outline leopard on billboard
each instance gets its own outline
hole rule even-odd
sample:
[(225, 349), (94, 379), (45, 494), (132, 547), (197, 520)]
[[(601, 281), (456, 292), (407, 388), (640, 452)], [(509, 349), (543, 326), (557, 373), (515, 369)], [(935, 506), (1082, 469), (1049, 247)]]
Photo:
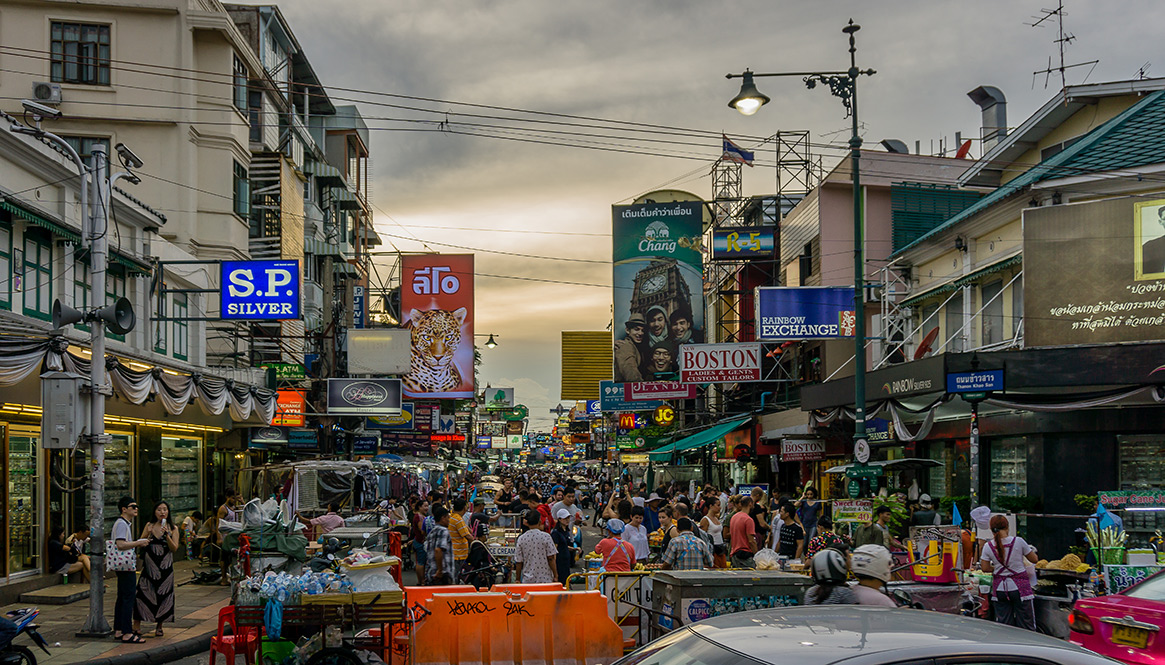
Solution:
[(403, 393), (415, 398), (446, 398), (469, 399), (474, 395), (474, 334), (474, 256), (469, 255), (426, 254), (402, 256), (401, 307), (403, 325), (411, 330), (411, 369), (403, 379)]

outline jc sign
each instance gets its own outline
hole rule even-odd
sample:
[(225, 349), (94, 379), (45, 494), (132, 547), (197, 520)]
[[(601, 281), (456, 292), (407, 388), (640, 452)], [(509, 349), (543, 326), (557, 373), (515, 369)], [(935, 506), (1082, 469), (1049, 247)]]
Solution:
[(221, 308), (220, 317), (224, 319), (300, 319), (300, 280), (298, 260), (282, 261), (224, 261), (221, 265), (221, 285), (220, 290)]

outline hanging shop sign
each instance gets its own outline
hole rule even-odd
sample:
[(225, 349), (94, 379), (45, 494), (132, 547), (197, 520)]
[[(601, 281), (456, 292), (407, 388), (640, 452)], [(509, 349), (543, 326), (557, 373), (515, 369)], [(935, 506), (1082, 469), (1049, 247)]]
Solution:
[(353, 287), (353, 328), (362, 330), (365, 326), (366, 310), (366, 298), (365, 287), (358, 285)]
[(298, 260), (281, 260), (277, 261), (222, 261), (220, 269), (220, 319), (283, 320), (300, 318), (300, 268)]
[(435, 421), (439, 414), (439, 407), (431, 404), (416, 404), (414, 408), (414, 418), (413, 429), (418, 432), (432, 432), (435, 428)]
[(404, 325), (411, 330), (411, 369), (404, 379), (404, 394), (410, 397), (472, 399), (474, 395), (474, 255), (423, 254), (402, 256), (401, 309)]
[(511, 449), (521, 449), (523, 446), (524, 436), (520, 434), (512, 434), (506, 436), (506, 448)]
[(983, 371), (952, 373), (946, 375), (947, 393), (968, 393), (994, 391), (1004, 391), (1004, 370), (987, 370)]
[(676, 414), (674, 409), (668, 405), (662, 405), (656, 408), (653, 413), (653, 420), (657, 425), (668, 426), (672, 424), (675, 420)]
[(600, 386), (600, 410), (605, 413), (626, 411), (651, 410), (661, 405), (660, 400), (644, 400), (633, 402), (626, 398), (626, 384), (612, 381), (601, 381)]
[(717, 261), (724, 261), (754, 259), (775, 259), (777, 229), (773, 227), (733, 227), (714, 230), (712, 236), (712, 260)]
[(270, 427), (260, 427), (250, 428), (250, 439), (251, 447), (261, 446), (264, 450), (268, 445), (286, 445), (288, 442), (288, 432), (285, 428), (268, 426)]
[(514, 388), (493, 388), (491, 387), (484, 390), (485, 398), (484, 408), (488, 410), (507, 410), (513, 408), (515, 404)]
[(622, 453), (620, 456), (620, 461), (625, 464), (646, 464), (648, 461), (648, 454), (634, 454)]
[(757, 287), (755, 291), (755, 314), (759, 332), (759, 339), (766, 341), (849, 338), (856, 336), (856, 319), (853, 288), (841, 287)]
[(849, 522), (854, 523), (868, 523), (872, 521), (873, 509), (872, 499), (856, 499), (844, 500), (834, 499), (832, 505), (833, 523)]
[(475, 440), (477, 449), (489, 449), (491, 446), (492, 440), (491, 442), (492, 437), (485, 435), (477, 435)]
[(1103, 566), (1105, 579), (1105, 587), (1108, 593), (1116, 594), (1143, 581), (1162, 570), (1162, 566), (1156, 565), (1139, 566), (1123, 565), (1111, 565), (1107, 564)]
[(414, 403), (410, 402), (403, 402), (400, 414), (393, 416), (370, 416), (366, 418), (365, 425), (365, 429), (392, 430), (412, 430), (414, 423)]
[(359, 379), (333, 378), (328, 380), (327, 395), (327, 414), (332, 415), (399, 415), (402, 409), (401, 392), (401, 379)]
[(304, 365), (296, 363), (270, 363), (260, 366), (273, 374), (276, 381), (298, 381), (306, 379), (306, 374)]
[(896, 440), (894, 433), (894, 426), (892, 421), (888, 419), (874, 418), (867, 418), (866, 425), (867, 440), (869, 444), (879, 444), (892, 442)]
[(726, 433), (723, 438), (723, 446), (717, 446), (720, 461), (727, 461), (748, 460), (756, 454), (752, 444), (752, 428), (743, 428), (738, 430)]
[(426, 455), (431, 453), (433, 445), (428, 434), (409, 432), (386, 431), (381, 433), (381, 451), (397, 454), (403, 454)]
[(358, 436), (353, 439), (352, 444), (352, 454), (357, 455), (373, 455), (377, 454), (381, 438), (378, 436)]
[(784, 462), (817, 461), (825, 459), (826, 453), (825, 441), (820, 439), (798, 439), (786, 438), (781, 441), (780, 461)]
[(507, 446), (507, 436), (492, 436), (491, 439), (491, 448), (496, 449), (505, 449)]
[(586, 416), (589, 418), (597, 418), (601, 416), (602, 412), (600, 400), (586, 400)]
[(306, 398), (302, 391), (292, 390), (278, 390), (276, 397), (276, 412), (272, 419), (271, 424), (277, 426), (300, 427), (305, 426)]
[(1165, 491), (1157, 490), (1137, 490), (1135, 491), (1103, 491), (1098, 493), (1100, 502), (1106, 509), (1121, 508), (1165, 508)]
[[(613, 261), (613, 302), (615, 321), (613, 336), (613, 379), (617, 382), (644, 381), (656, 373), (675, 372), (674, 350), (677, 344), (704, 341), (703, 262), (702, 253), (704, 205), (702, 201), (683, 201), (674, 203), (612, 206)], [(658, 361), (659, 366), (671, 369), (645, 368), (649, 361)]]
[(696, 384), (684, 384), (680, 382), (646, 382), (642, 383), (627, 383), (626, 394), (629, 400), (633, 403), (644, 400), (687, 399), (694, 399), (696, 395)]
[(319, 446), (319, 442), (318, 431), (314, 429), (290, 429), (287, 434), (288, 439), (287, 444), (288, 448), (295, 450), (317, 450)]
[(726, 343), (722, 344), (698, 344), (680, 345), (680, 382), (693, 384), (727, 382), (752, 382), (761, 380), (761, 345), (757, 343)]
[(735, 493), (743, 496), (747, 494), (751, 494), (753, 490), (759, 488), (767, 495), (770, 490), (770, 484), (737, 484), (735, 487)]

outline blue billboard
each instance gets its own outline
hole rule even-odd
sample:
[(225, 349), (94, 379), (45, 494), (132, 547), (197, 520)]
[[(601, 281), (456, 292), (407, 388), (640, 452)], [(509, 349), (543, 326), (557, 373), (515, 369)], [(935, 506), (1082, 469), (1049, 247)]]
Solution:
[(775, 259), (776, 245), (776, 227), (734, 227), (714, 230), (712, 238), (712, 260)]
[(663, 401), (653, 400), (644, 400), (628, 401), (625, 397), (625, 384), (611, 381), (600, 381), (600, 408), (602, 412), (627, 412), (652, 410), (662, 405)]
[(758, 339), (768, 341), (850, 338), (856, 336), (856, 319), (853, 288), (841, 287), (757, 287), (755, 296)]
[(300, 319), (300, 268), (298, 260), (280, 260), (276, 261), (222, 261), (220, 276), (220, 319), (284, 320), (282, 319)]

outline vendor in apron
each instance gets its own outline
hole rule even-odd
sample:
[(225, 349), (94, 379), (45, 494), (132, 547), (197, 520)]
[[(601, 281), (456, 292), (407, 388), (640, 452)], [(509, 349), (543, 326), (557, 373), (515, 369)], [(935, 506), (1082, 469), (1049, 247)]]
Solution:
[(1009, 537), (1009, 523), (1004, 515), (996, 515), (990, 518), (989, 526), (994, 538), (983, 549), (981, 555), (981, 570), (992, 574), (991, 599), (997, 622), (1030, 630), (1036, 630), (1034, 607), (1034, 594), (1026, 562), (1034, 563), (1039, 559), (1035, 549), (1020, 537)]

